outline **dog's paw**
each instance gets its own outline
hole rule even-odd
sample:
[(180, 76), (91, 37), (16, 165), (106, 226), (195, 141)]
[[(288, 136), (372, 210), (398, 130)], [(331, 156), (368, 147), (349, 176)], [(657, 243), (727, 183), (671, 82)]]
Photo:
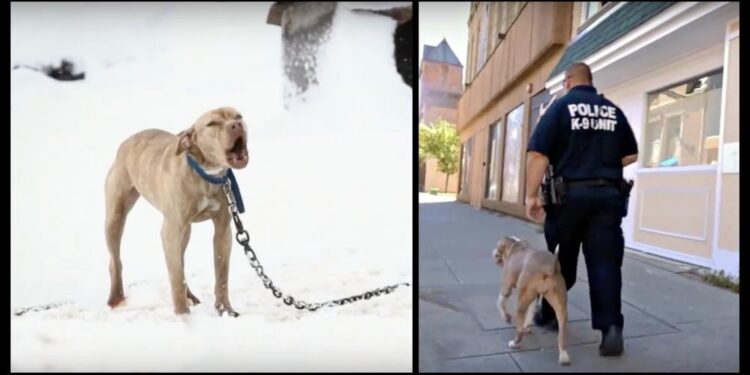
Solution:
[(198, 298), (188, 291), (187, 296), (188, 305), (191, 306), (195, 306), (201, 303), (201, 302)]
[(508, 348), (512, 349), (516, 349), (520, 348), (521, 345), (514, 340), (510, 340), (508, 343)]
[(510, 323), (510, 314), (509, 314), (502, 310), (500, 310), (500, 318), (506, 322), (504, 323)]
[(500, 313), (500, 320), (505, 321), (503, 322), (509, 323), (510, 321), (510, 315), (506, 314), (504, 310), (503, 312), (503, 309), (498, 309), (498, 310)]
[(117, 307), (126, 305), (125, 300), (126, 302), (126, 297), (110, 297), (110, 298), (107, 303), (109, 307), (113, 309)]
[(561, 351), (559, 355), (559, 363), (562, 365), (569, 365), (570, 363), (570, 359), (569, 355), (567, 351)]
[(184, 307), (176, 307), (174, 310), (175, 315), (179, 315), (178, 316), (182, 315), (186, 315), (190, 314), (190, 309), (186, 306)]
[(234, 309), (221, 308), (217, 308), (218, 315), (221, 316), (226, 312), (228, 316), (233, 317), (239, 317), (240, 314), (233, 310)]

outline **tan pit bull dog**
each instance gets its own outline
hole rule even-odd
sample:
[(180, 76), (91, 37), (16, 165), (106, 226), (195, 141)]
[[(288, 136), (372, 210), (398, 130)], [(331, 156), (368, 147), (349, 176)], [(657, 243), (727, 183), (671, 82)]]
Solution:
[(231, 218), (221, 185), (208, 183), (192, 170), (186, 159), (186, 153), (190, 154), (208, 174), (223, 177), (228, 168), (241, 169), (248, 165), (247, 137), (242, 117), (238, 111), (228, 106), (206, 112), (189, 128), (176, 135), (157, 129), (144, 130), (131, 136), (120, 145), (114, 162), (107, 175), (105, 188), (106, 206), (106, 240), (111, 259), (109, 268), (111, 283), (108, 305), (114, 308), (124, 300), (120, 244), (127, 215), (139, 197), (143, 197), (163, 214), (164, 219), (161, 231), (161, 237), (170, 283), (175, 314), (189, 314), (188, 299), (194, 304), (201, 303), (190, 290), (186, 282), (184, 272), (184, 252), (189, 240), (192, 223), (212, 219), (214, 226), (215, 307), (220, 314), (239, 315), (232, 309), (228, 295), (228, 273), (231, 245)]
[(554, 309), (559, 327), (558, 337), (559, 363), (566, 365), (570, 363), (570, 359), (565, 347), (565, 337), (567, 318), (567, 291), (565, 283), (556, 254), (531, 248), (528, 244), (516, 237), (510, 236), (499, 241), (496, 249), (493, 249), (493, 257), (496, 264), (503, 267), (501, 286), (497, 304), (501, 317), (510, 324), (511, 316), (507, 310), (506, 302), (513, 288), (517, 286), (518, 298), (516, 316), (516, 338), (508, 343), (508, 347), (514, 349), (519, 348), (524, 335), (530, 332), (529, 327), (533, 319), (535, 307), (533, 303), (541, 296), (545, 298)]

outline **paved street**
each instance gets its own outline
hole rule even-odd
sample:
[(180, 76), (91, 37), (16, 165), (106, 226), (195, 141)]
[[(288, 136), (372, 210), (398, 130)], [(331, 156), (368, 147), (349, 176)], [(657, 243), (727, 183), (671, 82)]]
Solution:
[[(570, 366), (560, 366), (557, 361), (556, 332), (550, 332), (534, 327), (532, 333), (524, 339), (522, 349), (512, 350), (505, 344), (515, 336), (513, 328), (501, 320), (495, 306), (502, 270), (491, 260), (491, 251), (498, 239), (508, 234), (527, 239), (534, 247), (545, 248), (543, 235), (531, 224), (513, 217), (476, 209), (466, 204), (420, 193), (419, 219), (419, 371), (424, 372), (527, 372), (632, 371), (636, 372), (689, 371), (739, 371), (739, 295), (678, 274), (687, 267), (682, 264), (627, 250), (623, 266), (623, 303), (625, 350), (621, 357), (599, 357), (600, 333), (591, 328), (587, 278), (582, 252), (579, 257), (578, 281), (569, 292), (568, 302)], [(509, 305), (514, 312), (516, 296), (514, 292)]]

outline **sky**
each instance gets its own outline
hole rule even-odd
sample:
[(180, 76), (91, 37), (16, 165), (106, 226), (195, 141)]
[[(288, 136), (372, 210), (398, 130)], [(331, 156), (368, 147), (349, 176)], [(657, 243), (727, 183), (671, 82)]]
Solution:
[(420, 41), (419, 50), (419, 58), (421, 63), (423, 50), (425, 44), (433, 46), (438, 45), (444, 37), (464, 67), (467, 54), (468, 28), (467, 24), (469, 15), (470, 6), (471, 2), (423, 2), (419, 1), (419, 37)]

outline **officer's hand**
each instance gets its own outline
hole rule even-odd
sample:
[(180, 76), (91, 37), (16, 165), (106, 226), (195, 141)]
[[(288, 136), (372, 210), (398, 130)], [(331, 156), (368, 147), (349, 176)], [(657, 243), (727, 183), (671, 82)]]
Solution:
[(540, 224), (543, 220), (543, 215), (544, 211), (543, 211), (541, 199), (538, 197), (526, 197), (525, 203), (526, 207), (526, 214), (528, 218)]

